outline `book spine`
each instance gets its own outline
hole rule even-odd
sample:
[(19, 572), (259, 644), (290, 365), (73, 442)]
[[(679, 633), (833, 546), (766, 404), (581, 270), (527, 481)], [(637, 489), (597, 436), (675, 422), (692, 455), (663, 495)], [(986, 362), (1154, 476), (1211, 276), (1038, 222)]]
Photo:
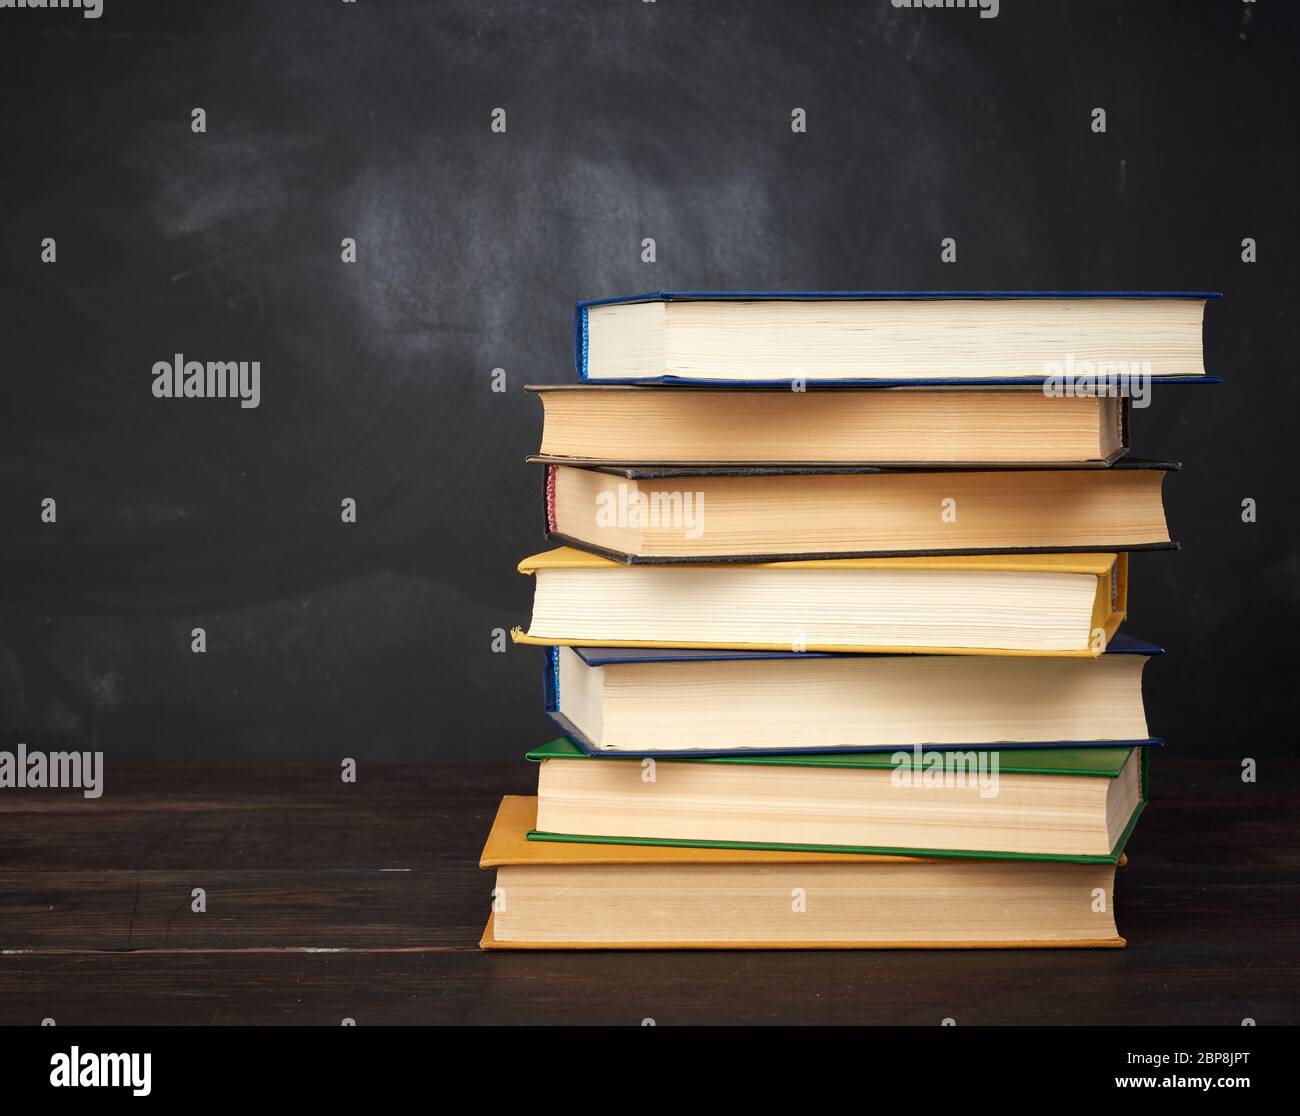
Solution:
[(586, 305), (579, 303), (575, 306), (574, 342), (575, 348), (575, 366), (579, 380), (586, 381), (588, 377), (587, 373), (589, 340), (588, 335), (588, 310)]
[(559, 647), (552, 646), (546, 649), (544, 657), (544, 710), (549, 713), (559, 711), (559, 696), (558, 663)]
[(555, 510), (556, 492), (556, 474), (557, 466), (547, 464), (546, 468), (545, 491), (545, 508), (546, 530), (548, 534), (554, 533), (556, 529), (556, 514)]

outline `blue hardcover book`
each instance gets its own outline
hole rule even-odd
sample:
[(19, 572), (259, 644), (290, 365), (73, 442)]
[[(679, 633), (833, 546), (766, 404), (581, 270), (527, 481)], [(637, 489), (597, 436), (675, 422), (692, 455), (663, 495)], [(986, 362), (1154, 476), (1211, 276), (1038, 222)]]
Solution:
[(604, 383), (733, 386), (779, 385), (888, 387), (1059, 386), (1064, 394), (1101, 382), (1120, 394), (1146, 390), (1147, 383), (1218, 383), (1204, 372), (1201, 330), (1205, 303), (1222, 296), (1208, 291), (836, 291), (661, 291), (577, 302), (574, 322), (575, 362), (580, 380)]
[(1117, 633), (1098, 659), (851, 654), (818, 652), (585, 647), (547, 647), (544, 683), (546, 713), (587, 755), (636, 757), (859, 753), (931, 750), (1151, 747), (1164, 743), (1148, 732), (1142, 698), (1142, 670), (1150, 658), (1164, 653), (1159, 646)]

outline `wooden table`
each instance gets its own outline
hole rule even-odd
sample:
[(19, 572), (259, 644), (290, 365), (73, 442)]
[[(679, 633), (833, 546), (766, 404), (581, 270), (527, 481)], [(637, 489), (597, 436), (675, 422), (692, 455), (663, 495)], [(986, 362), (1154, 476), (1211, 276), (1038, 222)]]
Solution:
[[(0, 1024), (265, 1024), (566, 1023), (609, 1024), (775, 1023), (974, 1024), (1228, 1024), (1297, 1023), (1300, 871), (1294, 815), (1300, 789), (1300, 761), (1264, 759), (1255, 785), (1241, 783), (1239, 759), (1189, 760), (1170, 750), (1152, 758), (1154, 798), (1138, 828), (1117, 885), (1118, 922), (1131, 945), (1125, 951), (482, 953), (476, 946), (488, 909), (492, 875), (477, 868), (478, 852), (501, 794), (531, 792), (535, 772), (527, 763), (361, 767), (357, 784), (343, 784), (331, 765), (108, 768), (105, 796), (88, 802), (75, 791), (0, 790)], [(192, 911), (196, 887), (206, 892), (206, 913)]]

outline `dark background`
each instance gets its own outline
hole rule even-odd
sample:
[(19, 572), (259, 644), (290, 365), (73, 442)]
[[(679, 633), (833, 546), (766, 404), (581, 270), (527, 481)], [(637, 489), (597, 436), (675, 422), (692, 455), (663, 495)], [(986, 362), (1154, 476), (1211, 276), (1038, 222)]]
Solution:
[[(526, 622), (532, 585), (513, 565), (541, 547), (538, 475), (522, 460), (539, 443), (540, 409), (522, 384), (570, 379), (572, 301), (655, 288), (1186, 288), (1224, 291), (1206, 315), (1207, 365), (1225, 385), (1164, 389), (1135, 423), (1135, 452), (1186, 463), (1166, 485), (1172, 526), (1185, 551), (1135, 556), (1129, 632), (1164, 643), (1171, 652), (1148, 671), (1149, 723), (1179, 751), (1238, 755), (1295, 752), (1296, 502), (1288, 473), (1297, 435), (1297, 13), (1290, 3), (1004, 0), (996, 20), (966, 10), (897, 11), (885, 0), (843, 2), (335, 2), (193, 3), (105, 0), (104, 16), (0, 9), (0, 523), (0, 747), (104, 749), (111, 758), (513, 758), (547, 737), (536, 648), (491, 652), (492, 629)], [(262, 404), (153, 398), (151, 366), (174, 355), (262, 362)], [(958, 263), (940, 264), (939, 240), (957, 238)], [(58, 524), (40, 524), (40, 500), (58, 499)], [(58, 264), (39, 261), (44, 236), (58, 238)], [(358, 500), (359, 523), (340, 523), (340, 500)], [(340, 262), (342, 237), (358, 239), (358, 263)], [(1244, 236), (1258, 239), (1259, 263), (1240, 262)], [(207, 628), (208, 653), (190, 652), (192, 627)], [(508, 109), (507, 134), (489, 131), (492, 108)], [(1107, 109), (1108, 133), (1090, 132), (1092, 107)], [(791, 108), (807, 109), (808, 133), (791, 133)], [(490, 391), (492, 368), (507, 369), (509, 393)], [(1241, 523), (1242, 498), (1258, 500), (1258, 523)], [(207, 109), (207, 134), (190, 132), (193, 107)], [(644, 236), (657, 239), (658, 263), (640, 262)]]

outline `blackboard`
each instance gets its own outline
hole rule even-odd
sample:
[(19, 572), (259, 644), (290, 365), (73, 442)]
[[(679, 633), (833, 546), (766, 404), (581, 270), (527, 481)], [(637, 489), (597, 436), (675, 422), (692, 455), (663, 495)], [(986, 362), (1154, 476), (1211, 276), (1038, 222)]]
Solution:
[[(104, 0), (102, 13), (0, 9), (0, 289), (3, 293), (0, 400), (0, 747), (100, 749), (115, 758), (513, 758), (553, 734), (540, 712), (541, 656), (534, 648), (493, 651), (493, 630), (527, 622), (531, 585), (513, 565), (542, 546), (538, 476), (523, 460), (538, 444), (541, 413), (522, 385), (570, 379), (573, 300), (658, 288), (1186, 288), (1224, 291), (1206, 319), (1207, 363), (1224, 385), (1165, 390), (1135, 421), (1135, 451), (1185, 463), (1167, 486), (1172, 527), (1184, 551), (1135, 556), (1129, 630), (1170, 650), (1147, 674), (1150, 726), (1181, 751), (1220, 755), (1229, 771), (1246, 755), (1294, 751), (1294, 633), (1297, 627), (1296, 517), (1287, 473), (1296, 437), (1296, 11), (1281, 4), (1003, 0), (995, 19), (969, 9), (911, 10), (880, 0), (834, 3), (417, 0), (195, 4)], [(155, 398), (152, 368), (174, 358), (259, 362), (260, 401)], [(956, 240), (957, 261), (940, 262), (942, 238)], [(1242, 500), (1256, 500), (1257, 522), (1243, 523)]]

